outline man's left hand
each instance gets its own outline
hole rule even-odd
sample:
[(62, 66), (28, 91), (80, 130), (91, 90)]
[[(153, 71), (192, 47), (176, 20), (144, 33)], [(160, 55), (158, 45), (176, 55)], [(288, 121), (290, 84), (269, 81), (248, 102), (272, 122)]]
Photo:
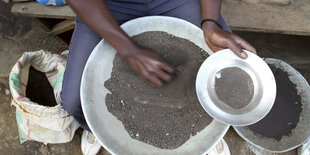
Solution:
[(247, 54), (241, 50), (244, 49), (250, 51), (255, 54), (256, 54), (256, 52), (255, 48), (248, 43), (248, 42), (236, 35), (230, 32), (224, 30), (214, 23), (210, 22), (206, 22), (202, 25), (205, 41), (210, 48), (212, 50), (215, 52), (227, 48), (231, 49), (235, 54), (242, 58), (247, 58)]

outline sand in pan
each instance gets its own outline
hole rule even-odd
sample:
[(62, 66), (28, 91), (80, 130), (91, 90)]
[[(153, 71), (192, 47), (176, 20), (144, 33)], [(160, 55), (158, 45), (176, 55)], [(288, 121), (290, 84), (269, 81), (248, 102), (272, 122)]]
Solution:
[(279, 141), (284, 136), (290, 136), (291, 132), (297, 125), (302, 110), (301, 97), (297, 92), (296, 85), (288, 78), (288, 73), (279, 68), (277, 68), (273, 65), (268, 64), (273, 72), (276, 81), (277, 89), (277, 93), (275, 101), (273, 106), (271, 110), (266, 117), (265, 117), (259, 122), (247, 127), (251, 130), (256, 134), (266, 137), (273, 138)]
[(235, 109), (239, 109), (244, 107), (249, 104), (251, 100), (253, 97), (254, 91), (254, 87), (253, 82), (251, 78), (246, 72), (241, 69), (237, 67), (229, 67), (221, 70), (216, 74), (218, 75), (215, 79), (215, 90), (216, 94), (220, 100), (231, 107)]
[(111, 93), (106, 96), (106, 104), (109, 111), (121, 121), (131, 137), (154, 146), (165, 149), (173, 149), (179, 147), (184, 143), (193, 135), (205, 128), (213, 120), (204, 110), (201, 106), (196, 95), (195, 88), (195, 81), (198, 70), (203, 61), (208, 57), (207, 53), (191, 42), (185, 39), (175, 37), (167, 33), (155, 31), (156, 32), (146, 32), (133, 37), (134, 40), (141, 45), (148, 47), (159, 54), (166, 61), (182, 70), (180, 74), (174, 77), (171, 82), (167, 83), (162, 88), (155, 88), (149, 85), (133, 71), (123, 59), (117, 54), (113, 62), (113, 68), (111, 78), (105, 82), (105, 86)]

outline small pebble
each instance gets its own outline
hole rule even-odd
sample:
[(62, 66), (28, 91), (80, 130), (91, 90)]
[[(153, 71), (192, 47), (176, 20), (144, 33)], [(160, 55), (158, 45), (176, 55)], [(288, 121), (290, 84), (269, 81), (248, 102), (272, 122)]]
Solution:
[(136, 137), (139, 137), (139, 134), (137, 132)]
[(10, 91), (7, 89), (5, 89), (5, 94), (8, 95), (10, 94)]
[(168, 134), (170, 133), (166, 133), (166, 136), (170, 135)]

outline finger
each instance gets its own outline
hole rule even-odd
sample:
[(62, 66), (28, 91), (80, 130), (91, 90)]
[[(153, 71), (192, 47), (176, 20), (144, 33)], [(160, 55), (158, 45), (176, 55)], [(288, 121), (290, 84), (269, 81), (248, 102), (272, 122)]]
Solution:
[(141, 77), (147, 80), (148, 84), (149, 84), (154, 87), (156, 87), (162, 85), (160, 80), (159, 82), (152, 78), (152, 74), (148, 72), (147, 71), (143, 64), (142, 64), (138, 62), (136, 66), (137, 70), (136, 73)]
[(170, 81), (171, 77), (172, 79), (172, 76), (165, 72), (159, 69), (158, 71), (157, 69), (157, 71), (152, 74), (154, 74), (158, 77), (167, 82)]
[(229, 49), (231, 49), (235, 54), (244, 59), (247, 58), (247, 54), (244, 52), (242, 50), (239, 44), (232, 38), (233, 39), (231, 39), (226, 42)]
[(149, 85), (153, 86), (151, 87), (156, 87), (155, 84), (151, 83), (153, 82), (147, 81)]
[(163, 84), (161, 80), (157, 77), (151, 74), (147, 75), (146, 78), (147, 80), (155, 85), (155, 87), (161, 87)]
[(252, 53), (257, 54), (256, 49), (246, 41), (240, 37), (236, 35), (234, 35), (234, 37), (236, 41), (241, 47), (242, 48), (252, 52)]
[(160, 66), (160, 68), (168, 73), (172, 74), (176, 74), (177, 73), (177, 69), (173, 66), (166, 63), (161, 63)]

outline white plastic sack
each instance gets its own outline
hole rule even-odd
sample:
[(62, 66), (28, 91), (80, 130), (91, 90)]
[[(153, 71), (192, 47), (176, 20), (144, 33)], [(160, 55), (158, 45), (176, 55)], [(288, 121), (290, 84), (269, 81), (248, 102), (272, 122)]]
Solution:
[[(20, 141), (22, 143), (28, 140), (33, 140), (45, 143), (63, 143), (71, 141), (77, 128), (79, 127), (78, 123), (63, 109), (60, 106), (60, 94), (62, 86), (63, 75), (65, 68), (66, 60), (58, 55), (42, 51), (30, 52), (25, 52), (13, 67), (10, 74), (9, 80), (10, 90), (13, 98), (12, 103), (16, 108), (16, 116), (19, 133)], [(25, 96), (26, 87), (28, 79), (28, 72), (31, 65), (37, 70), (45, 73), (53, 89), (57, 104), (56, 106), (52, 107), (43, 106), (31, 101), (27, 98)]]

